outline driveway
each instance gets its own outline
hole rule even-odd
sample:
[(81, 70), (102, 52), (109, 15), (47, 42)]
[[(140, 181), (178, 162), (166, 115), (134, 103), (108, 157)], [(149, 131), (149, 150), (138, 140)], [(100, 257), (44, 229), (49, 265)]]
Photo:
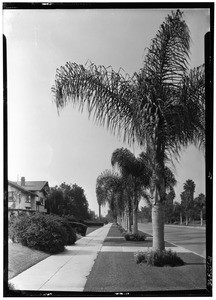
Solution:
[[(165, 240), (173, 243), (177, 245), (185, 248), (205, 258), (206, 256), (206, 232), (205, 228), (196, 228), (188, 226), (169, 225), (165, 225)], [(152, 235), (152, 224), (150, 223), (139, 223), (138, 226), (139, 230), (140, 230), (151, 235)]]

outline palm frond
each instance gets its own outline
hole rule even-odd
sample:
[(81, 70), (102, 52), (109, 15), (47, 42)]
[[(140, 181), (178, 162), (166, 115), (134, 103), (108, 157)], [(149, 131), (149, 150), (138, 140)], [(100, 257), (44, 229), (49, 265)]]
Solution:
[(156, 88), (157, 93), (155, 96), (163, 99), (163, 88), (170, 87), (177, 87), (183, 76), (187, 70), (188, 58), (189, 58), (190, 38), (189, 30), (187, 25), (183, 19), (183, 13), (179, 10), (175, 11), (177, 12), (172, 12), (172, 15), (168, 15), (165, 20), (161, 25), (156, 36), (152, 41), (151, 45), (148, 49), (148, 53), (144, 62), (144, 67), (142, 71), (148, 79)]
[(65, 66), (60, 67), (56, 72), (55, 84), (52, 88), (55, 102), (58, 110), (66, 106), (70, 102), (79, 107), (79, 110), (83, 111), (84, 107), (87, 107), (90, 116), (100, 125), (105, 126), (105, 124), (114, 133), (120, 133), (124, 136), (124, 140), (131, 141), (134, 135), (132, 122), (135, 106), (135, 100), (134, 102), (136, 92), (135, 85), (135, 78), (131, 77), (127, 74), (122, 74), (123, 71), (115, 72), (112, 67), (96, 66), (95, 64), (88, 62), (85, 66), (74, 63), (67, 62)]

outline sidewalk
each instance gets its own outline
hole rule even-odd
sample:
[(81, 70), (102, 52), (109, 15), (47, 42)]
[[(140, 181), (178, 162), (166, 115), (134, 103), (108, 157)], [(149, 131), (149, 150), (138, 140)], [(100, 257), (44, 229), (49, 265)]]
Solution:
[(78, 240), (75, 245), (66, 247), (66, 251), (62, 253), (48, 257), (15, 277), (10, 281), (17, 290), (51, 291), (83, 291), (87, 278), (91, 270), (99, 252), (112, 224), (108, 224), (90, 233), (89, 235)]
[(205, 260), (185, 249), (166, 242), (165, 247), (174, 250), (184, 261), (186, 265), (179, 267), (151, 267), (144, 264), (136, 264), (134, 257), (134, 253), (138, 251), (144, 251), (152, 247), (152, 238), (150, 235), (144, 242), (129, 242), (124, 239), (116, 225), (108, 224), (77, 241), (74, 246), (68, 246), (66, 251), (60, 254), (53, 255), (42, 261), (15, 277), (10, 282), (14, 285), (16, 289), (34, 291), (58, 291), (95, 293), (136, 292), (163, 291), (206, 290), (206, 281)]

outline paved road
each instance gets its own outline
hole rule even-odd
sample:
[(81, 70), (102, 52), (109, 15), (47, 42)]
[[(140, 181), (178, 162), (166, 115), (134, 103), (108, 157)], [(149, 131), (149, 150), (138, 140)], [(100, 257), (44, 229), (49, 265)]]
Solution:
[[(203, 228), (197, 228), (185, 227), (181, 226), (165, 225), (165, 240), (173, 243), (179, 246), (181, 246), (203, 257), (206, 257), (206, 230)], [(152, 235), (152, 224), (150, 223), (144, 224), (140, 223), (138, 224), (139, 230)]]

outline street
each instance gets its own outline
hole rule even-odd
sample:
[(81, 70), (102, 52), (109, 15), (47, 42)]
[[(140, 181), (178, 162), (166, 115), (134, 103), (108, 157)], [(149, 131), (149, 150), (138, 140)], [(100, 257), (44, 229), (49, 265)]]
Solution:
[[(203, 257), (206, 257), (206, 232), (205, 228), (198, 228), (174, 225), (165, 225), (165, 240), (171, 242), (172, 242), (177, 245), (185, 248)], [(139, 230), (149, 234), (152, 235), (152, 223), (139, 223), (138, 226)]]

